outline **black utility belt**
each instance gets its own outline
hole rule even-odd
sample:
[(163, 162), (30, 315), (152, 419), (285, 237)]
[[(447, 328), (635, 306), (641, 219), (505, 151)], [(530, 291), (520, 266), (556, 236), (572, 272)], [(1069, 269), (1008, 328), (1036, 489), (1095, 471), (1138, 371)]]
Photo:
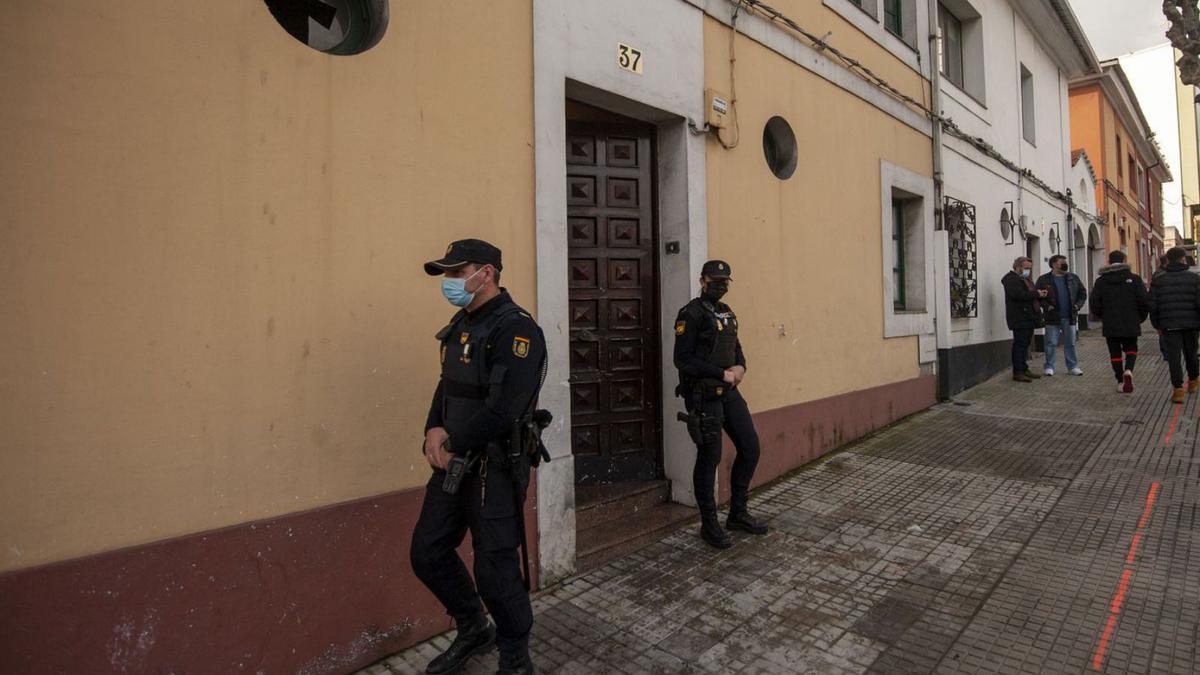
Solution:
[(732, 389), (730, 385), (722, 380), (710, 379), (706, 378), (701, 380), (696, 381), (686, 382), (680, 385), (681, 395), (686, 396), (693, 396), (697, 394), (704, 400), (717, 400), (725, 397)]

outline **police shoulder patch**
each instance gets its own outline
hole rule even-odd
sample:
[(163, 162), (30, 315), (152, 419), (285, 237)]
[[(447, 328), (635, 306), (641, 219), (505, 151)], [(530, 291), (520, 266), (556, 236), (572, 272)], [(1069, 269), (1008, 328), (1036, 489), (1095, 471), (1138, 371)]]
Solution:
[(683, 335), (686, 331), (686, 321), (676, 321), (675, 327), (675, 331), (676, 335)]
[(527, 358), (529, 351), (530, 342), (529, 338), (521, 337), (515, 337), (512, 347), (514, 355), (520, 358)]

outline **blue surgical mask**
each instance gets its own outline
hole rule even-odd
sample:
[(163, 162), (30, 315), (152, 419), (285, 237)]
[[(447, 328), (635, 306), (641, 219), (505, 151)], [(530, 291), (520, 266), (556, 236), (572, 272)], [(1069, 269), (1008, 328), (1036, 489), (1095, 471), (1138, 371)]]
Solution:
[(467, 278), (444, 278), (442, 281), (442, 291), (445, 298), (454, 306), (462, 308), (469, 306), (474, 299), (475, 293), (466, 291), (466, 282), (485, 268), (481, 268)]
[(1021, 271), (1021, 273), (1022, 277), (1027, 278), (1031, 277), (1031, 270), (1027, 269)]

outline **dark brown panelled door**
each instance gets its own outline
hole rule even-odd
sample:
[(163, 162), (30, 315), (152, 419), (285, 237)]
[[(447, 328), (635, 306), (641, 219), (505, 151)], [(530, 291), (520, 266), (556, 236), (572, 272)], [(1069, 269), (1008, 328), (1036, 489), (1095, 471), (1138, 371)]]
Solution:
[(652, 127), (569, 122), (567, 139), (568, 263), (572, 436), (577, 484), (597, 484), (655, 479), (658, 474), (659, 436), (658, 319), (653, 196)]

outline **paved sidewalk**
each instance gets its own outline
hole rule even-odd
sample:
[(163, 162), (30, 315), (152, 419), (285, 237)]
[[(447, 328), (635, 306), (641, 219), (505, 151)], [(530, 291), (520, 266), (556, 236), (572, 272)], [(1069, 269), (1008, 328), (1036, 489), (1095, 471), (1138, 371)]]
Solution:
[[(1143, 338), (1135, 394), (1117, 394), (1102, 339), (1092, 330), (1079, 345), (1084, 377), (1056, 376), (1028, 384), (1013, 383), (1006, 374), (959, 396), (958, 403), (940, 405), (847, 448), (822, 464), (784, 478), (753, 495), (751, 509), (771, 521), (767, 537), (736, 536), (734, 548), (720, 553), (703, 545), (690, 525), (651, 546), (536, 596), (533, 652), (541, 671), (567, 673), (989, 673), (1082, 672), (1193, 673), (1200, 667), (1200, 533), (1195, 533), (1200, 495), (1200, 459), (1197, 455), (1197, 395), (1180, 407), (1168, 404), (1169, 383), (1152, 334)], [(450, 640), (446, 634), (362, 672), (416, 673)], [(493, 673), (496, 656), (475, 658), (466, 673)]]

